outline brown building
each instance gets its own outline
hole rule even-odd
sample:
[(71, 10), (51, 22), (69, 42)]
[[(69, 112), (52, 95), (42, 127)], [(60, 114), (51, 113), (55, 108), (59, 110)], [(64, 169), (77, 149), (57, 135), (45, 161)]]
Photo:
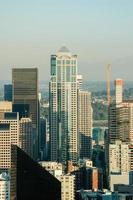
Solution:
[(34, 154), (34, 158), (37, 159), (38, 153), (38, 123), (39, 116), (38, 103), (38, 69), (36, 68), (15, 68), (13, 69), (12, 70), (12, 77), (13, 97), (13, 107), (14, 111), (19, 112), (21, 118), (22, 117), (26, 117), (24, 116), (31, 118), (32, 122), (33, 132)]

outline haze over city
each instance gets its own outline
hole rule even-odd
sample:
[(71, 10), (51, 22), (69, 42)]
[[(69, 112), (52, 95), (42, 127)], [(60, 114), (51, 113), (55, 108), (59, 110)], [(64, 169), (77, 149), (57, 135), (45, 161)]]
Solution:
[(96, 0), (93, 1), (89, 0), (75, 0), (71, 1), (69, 0), (65, 1), (57, 0), (40, 0), (36, 1), (30, 0), (17, 1), (13, 0), (11, 1), (1, 1), (0, 10), (0, 71), (1, 69), (0, 78), (2, 80), (10, 80), (11, 67), (39, 67), (40, 80), (49, 80), (50, 56), (51, 54), (55, 54), (61, 46), (65, 44), (69, 48), (71, 52), (78, 55), (78, 68), (79, 73), (83, 74), (84, 80), (106, 80), (106, 67), (109, 62), (112, 66), (112, 79), (121, 77), (125, 80), (132, 80), (132, 69), (133, 63), (132, 59), (133, 53), (133, 26), (132, 28), (133, 15), (132, 8), (133, 4), (133, 0), (100, 0), (102, 1)]

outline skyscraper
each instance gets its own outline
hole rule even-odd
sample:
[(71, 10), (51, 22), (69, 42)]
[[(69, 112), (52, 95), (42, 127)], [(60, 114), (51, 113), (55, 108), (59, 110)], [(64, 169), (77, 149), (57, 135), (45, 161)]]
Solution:
[(32, 122), (34, 142), (34, 158), (37, 159), (38, 149), (38, 132), (39, 128), (38, 125), (39, 125), (38, 121), (39, 117), (38, 105), (38, 69), (36, 68), (14, 68), (12, 71), (12, 76), (13, 94), (13, 103), (16, 110), (14, 111), (20, 112), (20, 116), (23, 117), (27, 116), (27, 117), (31, 118)]
[(133, 101), (131, 100), (123, 100), (123, 80), (119, 79), (116, 79), (115, 82), (115, 102), (112, 102), (109, 107), (109, 139), (110, 143), (115, 143), (115, 141), (120, 139), (121, 140), (125, 142), (128, 142), (133, 143), (133, 105)]
[(129, 156), (129, 148), (128, 144), (125, 143), (120, 141), (121, 140), (118, 140), (114, 143), (116, 144), (110, 144), (109, 147), (109, 172), (112, 173), (128, 174), (130, 169)]
[(58, 180), (61, 181), (61, 199), (64, 200), (68, 199), (71, 200), (75, 200), (75, 177), (74, 175), (66, 174), (67, 175), (60, 176), (59, 175)]
[(32, 122), (30, 118), (21, 118), (19, 122), (19, 133), (20, 131), (19, 137), (19, 141), (20, 145), (19, 145), (21, 149), (27, 153), (30, 157), (33, 157), (33, 142), (32, 133), (33, 135), (32, 128)]
[(79, 121), (78, 125), (80, 137), (80, 158), (90, 158), (91, 156), (91, 152), (92, 130), (92, 115), (91, 98), (91, 93), (90, 93), (87, 91), (79, 91), (79, 95), (78, 106), (79, 104), (78, 121)]
[(115, 82), (115, 95), (116, 99), (115, 97), (116, 103), (117, 104), (118, 104), (122, 102), (123, 100), (123, 80), (121, 79), (116, 79)]
[[(116, 140), (129, 141), (129, 109), (127, 105), (127, 104), (124, 103), (123, 98), (123, 80), (121, 79), (116, 79), (114, 83), (115, 83), (115, 101), (112, 102), (109, 107), (109, 139), (110, 143), (115, 143)], [(127, 134), (124, 133), (126, 132)]]
[(0, 113), (0, 169), (10, 169), (11, 167), (11, 144), (19, 145), (19, 114), (17, 113), (7, 112), (5, 113)]
[(66, 47), (62, 47), (58, 52), (56, 55), (52, 55), (51, 58), (51, 70), (50, 93), (50, 136), (51, 160), (53, 161), (57, 161), (61, 162), (65, 164), (69, 160), (73, 160), (71, 161), (76, 162), (78, 157), (78, 129), (77, 124), (78, 120), (77, 113), (77, 57), (76, 55), (72, 55)]

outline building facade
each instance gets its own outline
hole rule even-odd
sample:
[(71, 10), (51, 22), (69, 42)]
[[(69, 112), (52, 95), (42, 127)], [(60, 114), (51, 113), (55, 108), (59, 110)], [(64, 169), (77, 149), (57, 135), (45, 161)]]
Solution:
[(5, 84), (4, 87), (4, 100), (7, 101), (12, 101), (12, 84)]
[(75, 200), (75, 176), (67, 174), (62, 176), (61, 176), (58, 178), (61, 182), (61, 200), (67, 200), (65, 199), (71, 200)]
[(16, 111), (20, 113), (20, 117), (27, 117), (31, 118), (32, 122), (33, 132), (34, 154), (34, 158), (37, 159), (38, 155), (38, 140), (39, 122), (38, 124), (39, 118), (39, 110), (38, 105), (39, 107), (38, 98), (38, 69), (36, 68), (13, 68), (12, 71), (12, 77), (13, 97), (13, 103), (14, 111)]
[(28, 200), (32, 199), (45, 200), (43, 199), (50, 200), (61, 200), (61, 183), (52, 175), (42, 167), (35, 161), (22, 150), (16, 146), (12, 144), (12, 157), (11, 178), (11, 200), (17, 199), (18, 200)]
[(6, 101), (0, 101), (0, 112), (12, 112), (12, 102)]
[(4, 172), (5, 173), (1, 173), (0, 176), (0, 200), (10, 200), (10, 178), (8, 174)]
[(92, 115), (91, 98), (91, 93), (87, 91), (81, 91), (79, 89), (79, 93), (78, 108), (79, 109), (78, 116), (78, 126), (80, 137), (80, 157), (81, 159), (86, 158), (91, 158), (91, 154), (92, 144), (91, 146), (92, 140)]
[(4, 113), (0, 113), (0, 169), (10, 169), (11, 167), (11, 145), (14, 144), (19, 146), (19, 115), (18, 113), (8, 112)]
[(26, 152), (29, 156), (33, 157), (33, 137), (32, 126), (32, 122), (30, 118), (21, 118), (19, 122), (19, 144), (20, 142), (19, 146), (22, 150)]
[(116, 140), (115, 144), (110, 144), (109, 147), (109, 172), (112, 173), (128, 174), (130, 169), (129, 156), (129, 148), (128, 144), (124, 143), (119, 140)]
[(66, 47), (62, 47), (56, 55), (51, 55), (51, 70), (50, 93), (50, 137), (51, 161), (58, 161), (66, 165), (68, 160), (72, 160), (73, 162), (77, 162), (78, 157), (79, 153), (78, 144), (78, 130), (77, 101), (78, 100), (77, 93), (77, 55), (72, 55)]

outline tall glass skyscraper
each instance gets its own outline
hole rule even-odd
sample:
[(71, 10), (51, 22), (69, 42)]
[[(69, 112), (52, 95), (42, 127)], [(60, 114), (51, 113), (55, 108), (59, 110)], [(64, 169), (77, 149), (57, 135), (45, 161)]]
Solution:
[(76, 55), (72, 55), (66, 47), (62, 47), (58, 52), (56, 55), (51, 55), (51, 70), (50, 93), (50, 146), (51, 160), (54, 161), (58, 161), (63, 163), (64, 165), (69, 160), (76, 162), (78, 158), (78, 127), (77, 123), (78, 119), (77, 114), (77, 57)]
[(38, 140), (39, 120), (39, 115), (38, 96), (38, 69), (36, 68), (13, 68), (12, 71), (12, 77), (13, 97), (13, 111), (18, 112), (20, 117), (27, 117), (31, 119), (32, 120), (33, 136), (33, 145), (34, 143), (33, 151), (34, 149), (33, 155), (34, 159), (37, 159), (38, 157)]

